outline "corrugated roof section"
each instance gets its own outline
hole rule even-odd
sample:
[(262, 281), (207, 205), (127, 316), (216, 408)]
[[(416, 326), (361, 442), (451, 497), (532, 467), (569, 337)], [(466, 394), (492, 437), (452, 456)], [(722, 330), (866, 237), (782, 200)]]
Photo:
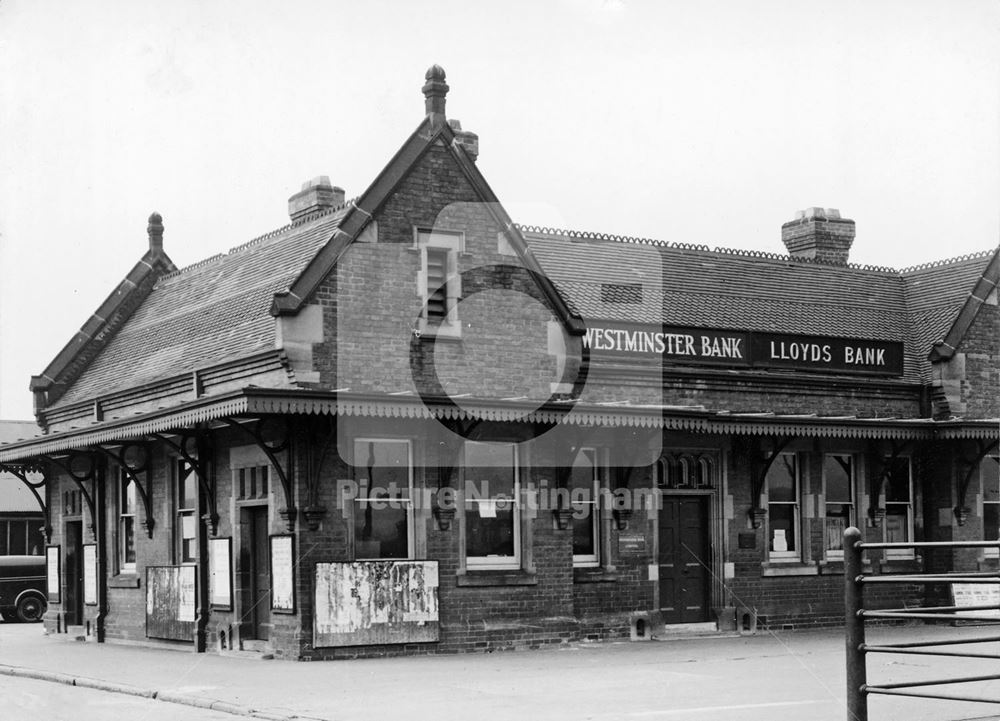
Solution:
[(147, 299), (54, 407), (94, 398), (125, 387), (132, 387), (276, 347), (275, 320), (268, 312), (275, 292), (286, 289), (333, 233), (347, 209), (346, 205), (336, 211), (284, 228), (161, 278)]

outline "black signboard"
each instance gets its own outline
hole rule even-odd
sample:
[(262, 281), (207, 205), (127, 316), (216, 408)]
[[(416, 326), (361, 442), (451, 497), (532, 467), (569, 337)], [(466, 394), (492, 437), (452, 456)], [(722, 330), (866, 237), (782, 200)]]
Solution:
[(902, 342), (806, 335), (737, 331), (683, 327), (607, 323), (588, 327), (583, 340), (593, 358), (638, 359), (658, 358), (666, 365), (675, 363), (750, 368), (781, 368), (839, 373), (891, 376), (900, 376), (903, 372), (903, 347)]

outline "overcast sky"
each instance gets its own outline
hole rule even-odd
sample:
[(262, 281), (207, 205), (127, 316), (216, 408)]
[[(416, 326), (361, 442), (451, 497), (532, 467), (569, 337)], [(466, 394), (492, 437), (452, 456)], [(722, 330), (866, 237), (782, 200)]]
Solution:
[(30, 376), (41, 372), (146, 250), (146, 219), (154, 209), (164, 215), (165, 249), (179, 267), (220, 252), (287, 223), (287, 198), (311, 177), (325, 173), (351, 197), (362, 192), (423, 117), (423, 72), (434, 62), (447, 70), (448, 115), (480, 135), (480, 169), (518, 222), (783, 253), (779, 226), (807, 206), (835, 207), (858, 223), (852, 262), (902, 267), (996, 247), (1000, 222), (1000, 2), (883, 2), (649, 2), (586, 0), (554, 2), (364, 2), (0, 0), (0, 418), (31, 418)]

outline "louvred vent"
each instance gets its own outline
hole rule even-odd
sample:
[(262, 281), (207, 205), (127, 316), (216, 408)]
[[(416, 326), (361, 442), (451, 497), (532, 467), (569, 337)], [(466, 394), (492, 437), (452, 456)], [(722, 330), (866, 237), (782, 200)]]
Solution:
[(427, 308), (427, 317), (444, 318), (447, 314), (447, 293), (446, 289), (447, 271), (447, 262), (448, 258), (446, 249), (427, 248), (427, 287), (428, 291)]

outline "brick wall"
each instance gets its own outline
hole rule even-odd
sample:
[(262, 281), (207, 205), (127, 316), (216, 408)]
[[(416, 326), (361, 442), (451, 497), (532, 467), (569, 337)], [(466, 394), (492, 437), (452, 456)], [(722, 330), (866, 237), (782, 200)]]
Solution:
[(964, 408), (964, 416), (970, 418), (995, 418), (1000, 416), (1000, 307), (984, 303), (961, 343), (958, 351), (965, 355), (965, 377), (961, 386), (961, 397)]

